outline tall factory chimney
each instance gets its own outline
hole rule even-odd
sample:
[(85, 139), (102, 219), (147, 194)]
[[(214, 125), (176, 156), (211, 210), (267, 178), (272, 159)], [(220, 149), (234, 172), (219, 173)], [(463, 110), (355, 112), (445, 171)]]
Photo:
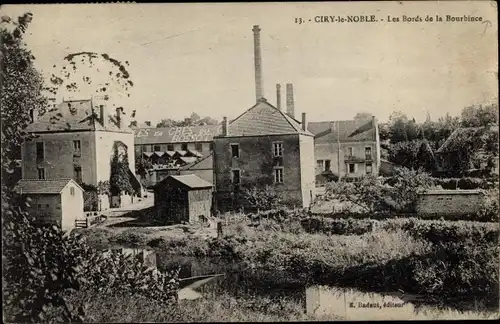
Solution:
[(280, 84), (276, 84), (276, 89), (277, 103), (277, 107), (280, 111), (281, 109), (281, 86)]
[(260, 29), (258, 25), (253, 25), (254, 43), (254, 55), (255, 77), (256, 97), (256, 101), (259, 102), (264, 97), (263, 94), (262, 65), (261, 50), (260, 39)]
[(290, 117), (295, 118), (294, 107), (293, 87), (294, 86), (290, 83), (287, 83), (286, 86), (286, 97), (287, 113)]

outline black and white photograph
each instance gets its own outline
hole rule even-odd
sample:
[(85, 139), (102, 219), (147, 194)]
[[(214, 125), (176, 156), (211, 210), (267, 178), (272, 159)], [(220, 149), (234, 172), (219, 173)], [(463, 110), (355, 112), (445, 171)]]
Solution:
[(497, 1), (473, 1), (370, 1), (306, 2), (9, 4), (0, 6), (0, 73), (2, 224), (2, 313), (4, 323), (71, 323), (261, 322), (500, 319), (498, 35)]

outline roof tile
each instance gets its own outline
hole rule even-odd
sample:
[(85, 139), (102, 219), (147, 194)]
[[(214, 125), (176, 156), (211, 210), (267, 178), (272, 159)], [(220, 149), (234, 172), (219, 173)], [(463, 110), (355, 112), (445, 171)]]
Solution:
[(52, 179), (48, 180), (30, 179), (21, 179), (16, 185), (14, 189), (17, 192), (21, 194), (59, 194), (69, 182), (73, 182), (76, 184), (72, 179), (68, 179)]
[(229, 123), (228, 136), (257, 136), (274, 135), (295, 134), (293, 133), (308, 135), (312, 136), (311, 132), (302, 130), (300, 123), (272, 105), (266, 101), (260, 101), (231, 122)]

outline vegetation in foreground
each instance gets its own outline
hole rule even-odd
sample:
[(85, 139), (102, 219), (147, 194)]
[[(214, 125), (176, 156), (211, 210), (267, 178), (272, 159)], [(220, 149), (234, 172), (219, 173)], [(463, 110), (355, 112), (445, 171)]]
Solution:
[[(71, 297), (72, 303), (85, 305), (85, 322), (103, 323), (110, 322), (129, 322), (133, 323), (148, 322), (251, 322), (297, 321), (344, 320), (346, 319), (332, 314), (323, 314), (313, 315), (306, 314), (304, 302), (285, 297), (273, 298), (247, 294), (236, 295), (218, 291), (208, 295), (204, 298), (192, 301), (186, 300), (176, 304), (165, 305), (160, 302), (138, 295), (95, 294), (89, 291), (80, 291)], [(413, 313), (409, 313), (406, 318), (417, 319), (494, 319), (499, 315), (491, 312), (471, 311), (460, 312), (456, 310), (424, 307), (418, 309)], [(352, 291), (350, 295), (360, 295)]]
[[(213, 258), (248, 264), (251, 268), (288, 273), (304, 283), (330, 284), (370, 291), (402, 289), (406, 292), (428, 295), (447, 300), (476, 295), (483, 303), (497, 306), (498, 296), (498, 223), (454, 221), (429, 221), (413, 219), (399, 219), (382, 221), (349, 219), (345, 220), (332, 219), (304, 218), (288, 214), (282, 221), (284, 211), (262, 213), (268, 218), (249, 219), (244, 216), (232, 219), (224, 229), (224, 237), (207, 239), (188, 234), (184, 237), (164, 237), (150, 238), (138, 228), (128, 229), (115, 236), (112, 231), (103, 228), (95, 232), (87, 230), (88, 237), (97, 236), (111, 245), (116, 244), (135, 247), (151, 248), (174, 255)], [(143, 229), (150, 232), (154, 229)]]

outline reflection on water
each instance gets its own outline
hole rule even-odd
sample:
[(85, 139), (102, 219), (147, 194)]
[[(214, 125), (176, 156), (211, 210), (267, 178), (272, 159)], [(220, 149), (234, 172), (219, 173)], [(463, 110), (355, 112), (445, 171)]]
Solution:
[(282, 272), (250, 268), (244, 263), (238, 263), (206, 258), (182, 257), (140, 249), (121, 249), (122, 252), (140, 258), (148, 265), (157, 267), (161, 271), (166, 271), (180, 269), (180, 277), (184, 278), (215, 274), (225, 274), (200, 290), (205, 298), (217, 295), (218, 292), (227, 292), (234, 296), (264, 296), (268, 298), (279, 297), (286, 297), (301, 303), (308, 315), (336, 315), (348, 320), (379, 319), (416, 319), (423, 301), (413, 296), (406, 295), (402, 292), (394, 293), (370, 293), (362, 292), (352, 289), (314, 285), (306, 285), (298, 279)]

